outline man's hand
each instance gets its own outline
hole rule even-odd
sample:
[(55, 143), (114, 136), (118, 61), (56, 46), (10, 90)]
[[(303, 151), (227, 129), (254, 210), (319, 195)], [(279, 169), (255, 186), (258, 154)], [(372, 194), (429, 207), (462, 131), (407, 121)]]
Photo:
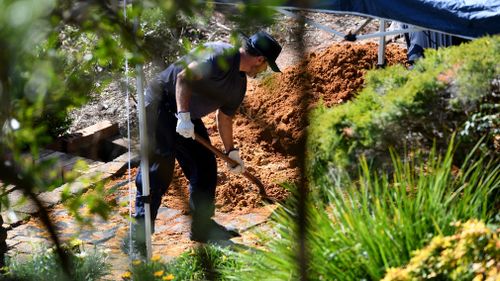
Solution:
[(190, 112), (180, 112), (176, 115), (178, 119), (176, 128), (176, 132), (180, 134), (182, 136), (186, 138), (190, 138), (194, 139), (195, 136), (194, 131), (194, 125), (191, 120), (190, 116)]
[(230, 171), (234, 173), (239, 174), (243, 173), (245, 171), (244, 164), (244, 163), (239, 154), (239, 150), (237, 149), (233, 149), (228, 153), (228, 157), (237, 162), (238, 164), (235, 166), (231, 166), (228, 162), (227, 166)]

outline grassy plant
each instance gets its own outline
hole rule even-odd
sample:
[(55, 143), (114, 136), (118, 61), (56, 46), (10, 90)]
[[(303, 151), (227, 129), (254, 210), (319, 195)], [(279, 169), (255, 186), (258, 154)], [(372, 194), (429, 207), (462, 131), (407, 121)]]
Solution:
[[(359, 278), (380, 279), (387, 267), (404, 264), (408, 261), (411, 252), (422, 247), (432, 237), (437, 234), (450, 234), (452, 230), (451, 222), (472, 218), (491, 220), (496, 213), (487, 200), (490, 194), (497, 191), (499, 187), (499, 164), (478, 162), (471, 163), (461, 169), (461, 173), (453, 176), (451, 150), (443, 159), (432, 154), (427, 161), (414, 164), (410, 161), (404, 163), (398, 160), (394, 161), (395, 171), (391, 177), (374, 175), (370, 171), (366, 162), (362, 162), (362, 175), (357, 184), (346, 189), (337, 188), (330, 191), (333, 214), (332, 228), (341, 226), (340, 230), (336, 228), (336, 237), (340, 241), (349, 241), (346, 246), (351, 245), (351, 250), (339, 255), (337, 260), (342, 261), (344, 256), (355, 260), (363, 273)], [(335, 269), (346, 271), (353, 267), (349, 263)], [(320, 246), (325, 242), (318, 236)]]
[[(498, 158), (474, 160), (470, 158), (457, 170), (452, 164), (453, 148), (451, 143), (448, 152), (442, 156), (433, 153), (427, 158), (412, 157), (405, 161), (393, 158), (394, 172), (390, 174), (380, 175), (370, 170), (366, 161), (362, 159), (359, 179), (344, 187), (334, 182), (324, 182), (322, 187), (328, 195), (329, 203), (323, 206), (314, 201), (308, 202), (309, 210), (309, 224), (308, 243), (310, 254), (309, 272), (311, 280), (380, 280), (388, 268), (404, 265), (410, 260), (412, 251), (422, 248), (436, 235), (451, 235), (454, 229), (451, 223), (475, 218), (490, 222), (495, 220), (499, 198), (493, 195), (500, 190), (500, 165)], [(295, 205), (293, 202), (280, 210), (274, 218), (279, 239), (269, 241), (267, 251), (241, 255), (243, 265), (232, 275), (232, 279), (245, 280), (297, 280), (296, 263)]]
[(174, 260), (168, 263), (162, 263), (160, 256), (154, 256), (151, 261), (146, 263), (139, 261), (134, 261), (129, 271), (122, 276), (124, 280), (148, 281), (159, 280), (225, 280), (222, 269), (225, 268), (236, 268), (236, 263), (230, 250), (214, 246), (207, 245), (190, 250)]
[(46, 281), (48, 280), (63, 281), (86, 281), (99, 280), (110, 272), (110, 266), (107, 262), (107, 253), (95, 249), (89, 250), (79, 247), (67, 247), (68, 251), (70, 255), (73, 268), (71, 268), (72, 276), (67, 276), (64, 272), (59, 261), (58, 255), (51, 249), (42, 247), (35, 253), (27, 257), (14, 257), (8, 263), (7, 273), (5, 277), (11, 280)]

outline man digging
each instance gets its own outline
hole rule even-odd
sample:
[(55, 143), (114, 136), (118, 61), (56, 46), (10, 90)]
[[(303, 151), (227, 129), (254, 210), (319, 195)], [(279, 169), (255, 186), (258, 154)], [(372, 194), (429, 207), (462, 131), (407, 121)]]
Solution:
[[(227, 155), (239, 165), (227, 168), (232, 172), (241, 174), (244, 170), (244, 164), (233, 141), (233, 117), (245, 96), (247, 81), (247, 76), (254, 78), (257, 74), (266, 70), (269, 65), (273, 71), (280, 72), (275, 62), (282, 49), (275, 39), (262, 30), (245, 40), (242, 47), (238, 49), (229, 44), (220, 42), (205, 43), (201, 49), (194, 50), (166, 68), (150, 84), (146, 92), (146, 114), (151, 148), (149, 152), (150, 204), (153, 230), (161, 200), (172, 180), (176, 158), (189, 182), (190, 197), (189, 202), (192, 219), (190, 235), (191, 240), (201, 242), (214, 242), (228, 239), (240, 235), (218, 224), (212, 219), (215, 209), (215, 192), (217, 180), (217, 168), (215, 156), (210, 151), (194, 140), (195, 134), (209, 141), (208, 133), (201, 119), (210, 113), (216, 112), (218, 130)], [(132, 228), (133, 245), (140, 254), (145, 255), (145, 214), (141, 170), (136, 177), (137, 194), (134, 221)]]

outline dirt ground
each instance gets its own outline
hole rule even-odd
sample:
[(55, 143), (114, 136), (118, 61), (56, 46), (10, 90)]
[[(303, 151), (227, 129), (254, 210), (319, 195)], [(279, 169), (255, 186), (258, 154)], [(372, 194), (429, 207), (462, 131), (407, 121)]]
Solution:
[[(304, 93), (308, 93), (311, 102), (306, 106), (309, 110), (320, 100), (329, 107), (352, 99), (363, 86), (365, 72), (376, 67), (378, 46), (374, 40), (351, 43), (309, 25), (305, 27), (306, 52), (304, 56), (297, 54), (295, 33), (297, 29), (294, 19), (281, 17), (277, 25), (267, 29), (283, 46), (283, 51), (277, 61), (283, 73), (266, 72), (258, 79), (249, 79), (245, 100), (234, 120), (234, 134), (236, 143), (249, 171), (263, 182), (269, 195), (278, 200), (286, 199), (287, 191), (280, 185), (285, 182), (294, 184), (299, 178), (298, 163), (296, 157), (302, 133), (307, 126), (306, 118), (303, 114)], [(219, 165), (216, 210), (222, 212), (245, 213), (263, 204), (256, 187), (243, 176), (230, 174), (222, 161), (218, 159)], [(107, 119), (120, 124), (121, 131), (125, 134), (127, 116), (123, 101), (124, 95), (123, 90), (118, 83), (112, 83), (104, 92), (99, 95), (87, 106), (72, 113), (75, 121), (72, 129), (77, 130), (99, 120)], [(162, 202), (163, 206), (187, 212), (188, 182), (177, 168), (175, 179)], [(356, 29), (365, 20), (359, 17), (329, 14), (309, 13), (307, 17), (342, 32)], [(406, 59), (405, 50), (399, 44), (389, 44), (386, 51), (387, 64), (403, 63)], [(203, 118), (211, 136), (212, 143), (218, 148), (222, 148), (217, 132), (214, 114)], [(137, 127), (136, 106), (132, 100), (131, 123), (132, 127)], [(365, 32), (376, 30), (378, 24), (374, 22), (365, 27)], [(210, 37), (216, 39), (228, 33), (215, 31)], [(223, 26), (231, 26), (219, 16), (214, 18)], [(135, 175), (137, 168), (131, 173)]]

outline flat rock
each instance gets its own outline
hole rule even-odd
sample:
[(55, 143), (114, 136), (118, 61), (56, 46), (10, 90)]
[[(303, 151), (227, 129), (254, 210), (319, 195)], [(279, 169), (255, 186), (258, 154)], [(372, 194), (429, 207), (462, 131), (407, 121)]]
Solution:
[(157, 220), (169, 220), (173, 218), (182, 214), (183, 213), (179, 210), (164, 207), (160, 207), (158, 211)]

